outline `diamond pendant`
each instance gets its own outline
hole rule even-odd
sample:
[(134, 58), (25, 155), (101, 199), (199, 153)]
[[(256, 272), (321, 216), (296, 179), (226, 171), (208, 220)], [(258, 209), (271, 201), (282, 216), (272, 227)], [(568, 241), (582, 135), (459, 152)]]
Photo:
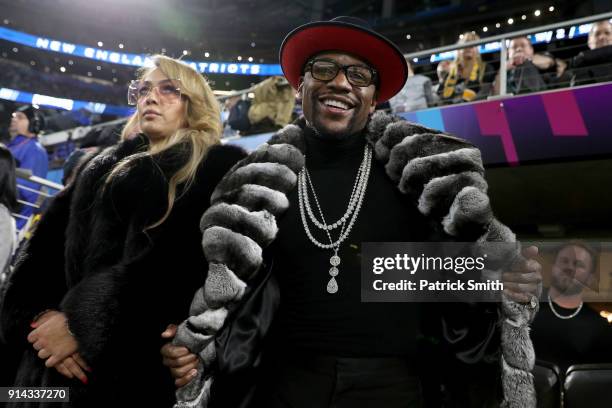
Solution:
[(337, 292), (338, 290), (338, 286), (337, 282), (333, 276), (329, 281), (327, 285), (327, 289), (328, 293), (333, 294)]
[(333, 266), (329, 269), (329, 273), (331, 277), (328, 283), (327, 288), (328, 293), (333, 294), (338, 291), (338, 286), (337, 282), (335, 278), (338, 274), (340, 270), (336, 267), (340, 264), (340, 258), (337, 254), (337, 249), (336, 249), (333, 256), (330, 259), (330, 264)]
[(336, 252), (330, 259), (330, 264), (333, 266), (338, 266), (340, 263), (340, 257), (339, 257)]

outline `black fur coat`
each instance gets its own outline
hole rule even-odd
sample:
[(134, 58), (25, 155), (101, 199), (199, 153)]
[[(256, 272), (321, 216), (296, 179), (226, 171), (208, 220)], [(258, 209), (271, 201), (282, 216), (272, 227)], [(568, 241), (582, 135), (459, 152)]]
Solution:
[[(59, 194), (43, 217), (36, 232), (21, 255), (2, 303), (0, 328), (3, 340), (13, 352), (23, 354), (15, 382), (18, 386), (70, 386), (70, 406), (170, 406), (173, 399), (174, 385), (167, 369), (162, 366), (159, 350), (163, 342), (160, 335), (168, 323), (178, 323), (187, 313), (194, 290), (204, 282), (207, 263), (200, 245), (201, 235), (197, 225), (202, 212), (209, 207), (211, 194), (221, 178), (245, 153), (240, 147), (212, 146), (198, 171), (194, 182), (186, 192), (179, 186), (174, 207), (167, 220), (158, 227), (142, 231), (162, 217), (167, 207), (167, 181), (180, 166), (189, 152), (185, 146), (177, 146), (155, 157), (140, 157), (105, 186), (106, 175), (121, 159), (147, 149), (147, 140), (143, 135), (102, 152), (84, 166), (75, 183)], [(67, 315), (69, 326), (79, 345), (79, 352), (92, 368), (88, 385), (62, 377), (53, 369), (46, 369), (26, 339), (32, 319), (45, 309), (59, 309)]]

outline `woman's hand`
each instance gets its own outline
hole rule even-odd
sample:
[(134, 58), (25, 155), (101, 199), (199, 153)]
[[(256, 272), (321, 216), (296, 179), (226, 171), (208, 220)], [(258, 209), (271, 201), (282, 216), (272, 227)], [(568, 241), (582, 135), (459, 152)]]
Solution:
[(35, 329), (28, 335), (27, 339), (38, 352), (39, 357), (46, 360), (45, 365), (48, 367), (53, 367), (57, 364), (78, 351), (78, 344), (68, 329), (65, 314), (57, 311), (49, 311), (42, 316), (30, 325)]
[[(168, 342), (161, 348), (161, 352), (163, 359), (163, 364), (169, 368), (172, 376), (175, 378), (175, 383), (176, 387), (181, 387), (189, 383), (197, 374), (197, 369), (199, 361), (197, 355), (192, 353), (185, 347), (175, 346), (170, 342)], [(176, 325), (170, 324), (162, 334), (162, 338), (171, 339), (176, 335), (177, 327)]]
[(92, 372), (91, 370), (79, 354), (77, 352), (55, 365), (55, 369), (61, 374), (68, 378), (73, 378), (75, 377), (85, 384), (88, 384), (88, 379), (84, 371)]

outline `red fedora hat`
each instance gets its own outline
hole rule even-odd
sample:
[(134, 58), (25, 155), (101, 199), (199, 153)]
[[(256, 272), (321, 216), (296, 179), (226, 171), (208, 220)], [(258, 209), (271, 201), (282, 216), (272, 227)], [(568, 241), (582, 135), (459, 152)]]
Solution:
[(326, 51), (337, 51), (349, 53), (363, 59), (378, 71), (378, 103), (388, 100), (400, 91), (405, 84), (408, 74), (407, 64), (400, 50), (391, 41), (367, 27), (367, 23), (359, 18), (341, 16), (328, 21), (313, 22), (300, 26), (289, 33), (285, 38), (281, 46), (279, 59), (284, 75), (292, 86), (297, 89), (300, 77), (303, 73), (303, 67), (311, 56)]

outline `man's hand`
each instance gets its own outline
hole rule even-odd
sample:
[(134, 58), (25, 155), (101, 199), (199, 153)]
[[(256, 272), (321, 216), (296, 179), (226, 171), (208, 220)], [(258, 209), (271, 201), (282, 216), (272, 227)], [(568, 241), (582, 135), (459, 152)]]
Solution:
[(38, 352), (39, 357), (46, 360), (45, 365), (48, 367), (53, 367), (57, 364), (78, 351), (78, 344), (68, 330), (65, 314), (57, 311), (51, 311), (46, 313), (30, 325), (33, 329), (28, 336), (27, 339)]
[[(175, 379), (175, 385), (179, 388), (189, 383), (197, 374), (197, 369), (199, 362), (197, 354), (191, 353), (186, 347), (174, 346), (170, 341), (161, 348), (161, 353), (163, 358), (162, 363), (170, 369), (172, 375)], [(177, 326), (172, 324), (160, 335), (166, 339), (172, 339), (176, 334)]]
[(538, 254), (538, 248), (534, 246), (523, 248), (522, 255), (525, 258), (513, 265), (512, 271), (503, 273), (502, 280), (504, 287), (504, 292), (508, 297), (517, 302), (524, 303), (530, 303), (534, 297), (539, 298), (541, 287), (542, 278), (541, 273), (541, 265), (535, 258)]
[(518, 53), (520, 54), (516, 54), (511, 61), (511, 62), (512, 63), (507, 65), (511, 65), (514, 67), (519, 66), (525, 63), (528, 59), (526, 55), (522, 53)]
[(91, 370), (79, 354), (77, 352), (55, 365), (55, 369), (61, 374), (69, 378), (73, 378), (75, 377), (85, 384), (88, 384), (88, 380), (86, 375), (84, 371), (92, 372)]

